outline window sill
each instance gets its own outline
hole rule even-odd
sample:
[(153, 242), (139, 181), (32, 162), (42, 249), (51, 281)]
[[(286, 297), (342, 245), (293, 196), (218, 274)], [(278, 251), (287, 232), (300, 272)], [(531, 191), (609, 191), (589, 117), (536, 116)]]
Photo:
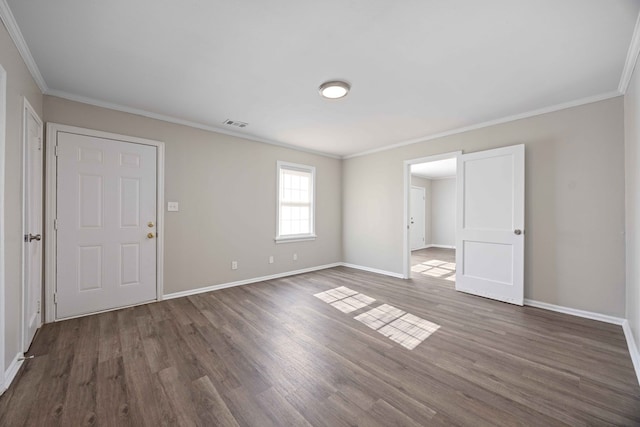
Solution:
[(274, 239), (276, 244), (287, 243), (306, 241), (310, 241), (315, 240), (317, 236), (314, 234), (315, 235), (289, 236), (281, 236), (277, 237)]

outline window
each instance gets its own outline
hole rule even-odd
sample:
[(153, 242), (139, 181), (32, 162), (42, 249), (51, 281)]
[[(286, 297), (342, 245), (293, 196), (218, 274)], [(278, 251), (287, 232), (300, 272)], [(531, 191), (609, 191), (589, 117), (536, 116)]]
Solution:
[(308, 240), (315, 239), (315, 184), (315, 167), (277, 161), (278, 190), (277, 231), (276, 242)]

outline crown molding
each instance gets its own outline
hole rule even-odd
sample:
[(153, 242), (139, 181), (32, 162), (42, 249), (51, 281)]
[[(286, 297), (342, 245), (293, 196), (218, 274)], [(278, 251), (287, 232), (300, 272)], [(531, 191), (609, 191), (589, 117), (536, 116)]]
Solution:
[(353, 154), (342, 156), (342, 159), (349, 159), (385, 151), (449, 136), (479, 129), (532, 117), (548, 113), (566, 109), (622, 96), (618, 91), (613, 91), (576, 100), (518, 114), (454, 129), (428, 136), (405, 141)]
[(51, 96), (95, 106), (145, 117), (207, 131), (267, 144), (312, 154), (337, 159), (342, 157), (332, 154), (318, 151), (280, 142), (228, 130), (217, 127), (182, 119), (171, 116), (109, 102), (103, 101), (88, 97), (77, 95), (62, 91), (54, 90), (49, 90), (44, 94)]
[(0, 19), (4, 24), (28, 69), (40, 90), (41, 92), (45, 93), (48, 91), (48, 87), (30, 51), (15, 19), (8, 5), (5, 0), (0, 0)]
[(624, 95), (627, 90), (637, 62), (638, 56), (640, 52), (640, 15), (639, 13), (630, 44), (628, 49), (625, 63), (618, 88), (619, 92)]

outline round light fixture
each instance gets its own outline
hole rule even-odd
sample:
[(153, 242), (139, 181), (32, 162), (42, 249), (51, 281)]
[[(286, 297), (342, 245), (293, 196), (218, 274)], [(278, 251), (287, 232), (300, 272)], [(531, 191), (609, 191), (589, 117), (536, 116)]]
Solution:
[(325, 98), (332, 99), (336, 99), (341, 98), (347, 95), (350, 89), (350, 85), (343, 81), (329, 81), (324, 83), (319, 87), (319, 91), (321, 95)]

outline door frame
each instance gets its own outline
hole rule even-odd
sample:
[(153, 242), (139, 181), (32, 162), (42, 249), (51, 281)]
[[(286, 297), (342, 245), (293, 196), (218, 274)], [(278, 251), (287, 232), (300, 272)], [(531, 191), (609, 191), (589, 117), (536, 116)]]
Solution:
[(410, 227), (410, 207), (411, 169), (411, 165), (416, 164), (425, 163), (452, 158), (457, 158), (462, 155), (462, 151), (454, 151), (445, 153), (407, 160), (403, 161), (403, 176), (404, 180), (403, 189), (403, 203), (404, 207), (403, 222), (403, 279), (411, 279), (411, 268)]
[(4, 222), (5, 190), (5, 175), (6, 171), (5, 166), (6, 139), (7, 85), (7, 72), (1, 64), (0, 66), (0, 395), (7, 389), (8, 383), (12, 378), (7, 378), (5, 368), (5, 306), (6, 302), (5, 285), (5, 251), (4, 249), (6, 236)]
[[(425, 203), (423, 203), (423, 221), (424, 221), (422, 233), (422, 238), (423, 244), (422, 248), (426, 247), (426, 214)], [(426, 197), (426, 189), (423, 187), (411, 185), (410, 187), (410, 191), (413, 189), (418, 189), (422, 192), (423, 202), (425, 201)], [(409, 216), (411, 216), (411, 212), (409, 212)], [(409, 234), (411, 238), (411, 233), (409, 233)], [(410, 247), (411, 245), (411, 240), (410, 242)], [(414, 249), (412, 250), (416, 250), (418, 249)]]
[[(57, 166), (55, 148), (57, 144), (57, 133), (62, 132), (114, 140), (118, 141), (152, 146), (157, 148), (157, 186), (156, 190), (157, 238), (156, 263), (156, 302), (163, 299), (164, 233), (164, 197), (165, 153), (164, 142), (83, 128), (53, 123), (47, 123), (45, 150), (46, 157), (45, 166), (45, 266), (45, 318), (47, 323), (72, 318), (56, 319), (54, 307), (54, 292), (57, 287), (56, 278), (57, 254), (57, 232), (54, 225), (57, 209)], [(116, 308), (100, 311), (91, 314), (120, 309), (125, 307)], [(88, 314), (74, 317), (82, 317)]]
[[(42, 155), (43, 179), (44, 177), (44, 164), (45, 158), (44, 154), (43, 127), (43, 122), (29, 102), (26, 97), (23, 97), (22, 139), (22, 237), (30, 232), (26, 229), (28, 212), (27, 211), (27, 184), (26, 175), (28, 171), (27, 158), (28, 144), (27, 137), (28, 115), (30, 114), (35, 118), (40, 130), (40, 137), (43, 156)], [(29, 266), (27, 264), (27, 257), (28, 245), (22, 243), (22, 258), (21, 262), (22, 272), (21, 282), (22, 286), (21, 292), (22, 304), (21, 347), (21, 351), (26, 351), (30, 343), (27, 342), (27, 329), (28, 317), (27, 308), (28, 304), (27, 297), (27, 288), (29, 284), (26, 281), (26, 272)], [(40, 324), (42, 324), (42, 314), (43, 308), (41, 303)], [(44, 215), (42, 216), (43, 226), (41, 233), (44, 231)], [(42, 266), (42, 276), (44, 279), (44, 263)], [(42, 190), (44, 197), (44, 183), (43, 181)], [(44, 244), (42, 253), (44, 261)], [(44, 198), (41, 205), (44, 209)], [(42, 283), (40, 289), (42, 293), (43, 286)]]

